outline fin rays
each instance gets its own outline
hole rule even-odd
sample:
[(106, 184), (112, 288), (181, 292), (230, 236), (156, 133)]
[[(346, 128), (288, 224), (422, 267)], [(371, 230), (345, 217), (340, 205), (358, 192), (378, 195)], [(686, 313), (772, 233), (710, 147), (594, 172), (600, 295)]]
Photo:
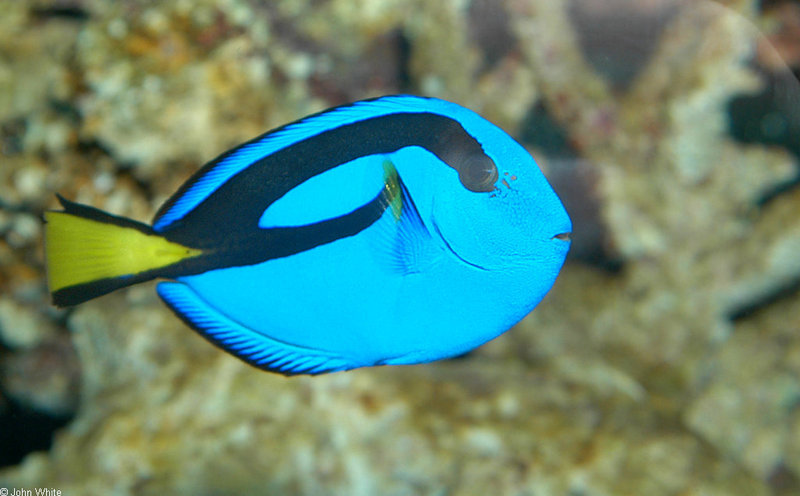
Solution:
[(186, 323), (207, 339), (246, 362), (256, 367), (286, 375), (315, 374), (346, 370), (357, 366), (344, 358), (332, 353), (304, 348), (275, 340), (245, 327), (228, 318), (211, 307), (184, 283), (174, 282), (162, 282), (157, 285), (157, 293), (171, 309)]
[(392, 161), (386, 160), (384, 166), (386, 184), (382, 198), (386, 210), (392, 211), (391, 218), (385, 216), (378, 224), (380, 231), (378, 244), (377, 248), (387, 262), (390, 269), (402, 274), (407, 274), (420, 272), (426, 264), (432, 263), (437, 257), (438, 252), (435, 244), (431, 242), (431, 235), (423, 222), (410, 194), (401, 179)]
[(169, 241), (156, 234), (147, 226), (60, 198), (64, 211), (49, 211), (45, 213), (45, 250), (48, 286), (53, 295), (55, 305), (61, 306), (77, 304), (115, 289), (154, 277), (156, 270), (199, 255), (200, 251)]

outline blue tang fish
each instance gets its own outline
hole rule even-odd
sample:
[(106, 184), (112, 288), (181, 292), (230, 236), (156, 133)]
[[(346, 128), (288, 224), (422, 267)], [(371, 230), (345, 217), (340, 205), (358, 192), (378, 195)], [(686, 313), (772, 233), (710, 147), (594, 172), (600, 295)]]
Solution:
[(561, 203), (528, 152), (505, 132), (466, 108), (438, 99), (409, 96), (387, 96), (326, 110), (269, 132), (220, 155), (196, 172), (157, 212), (152, 226), (59, 198), (64, 210), (45, 213), (48, 282), (55, 306), (71, 306), (126, 286), (160, 277), (156, 292), (177, 316), (211, 342), (256, 367), (287, 375), (324, 373), (377, 365), (414, 364), (460, 355), (500, 335), (528, 314), (552, 287), (570, 246), (571, 221)]

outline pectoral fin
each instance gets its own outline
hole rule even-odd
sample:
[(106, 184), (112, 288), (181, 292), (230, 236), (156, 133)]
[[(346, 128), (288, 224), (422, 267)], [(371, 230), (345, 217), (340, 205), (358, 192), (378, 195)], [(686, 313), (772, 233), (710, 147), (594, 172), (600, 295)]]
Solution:
[(385, 180), (384, 199), (386, 206), (386, 214), (378, 221), (379, 241), (376, 247), (382, 260), (384, 260), (390, 269), (404, 275), (420, 272), (426, 267), (438, 260), (442, 253), (422, 219), (410, 193), (405, 186), (394, 165), (390, 160), (384, 160), (384, 176)]

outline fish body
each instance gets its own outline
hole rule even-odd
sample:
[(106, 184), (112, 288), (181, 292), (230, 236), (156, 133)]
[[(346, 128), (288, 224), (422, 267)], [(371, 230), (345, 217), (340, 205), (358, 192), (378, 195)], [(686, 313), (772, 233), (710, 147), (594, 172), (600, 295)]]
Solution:
[(163, 205), (150, 226), (61, 199), (64, 211), (47, 213), (46, 247), (50, 288), (56, 305), (73, 305), (123, 286), (155, 278), (170, 279), (158, 284), (157, 293), (180, 318), (212, 342), (257, 367), (285, 374), (315, 374), (375, 365), (421, 363), (462, 354), (506, 331), (534, 308), (552, 286), (569, 248), (570, 219), (529, 153), (499, 128), (459, 105), (436, 99), (408, 96), (390, 96), (331, 109), (271, 131), (223, 154), (204, 166)]

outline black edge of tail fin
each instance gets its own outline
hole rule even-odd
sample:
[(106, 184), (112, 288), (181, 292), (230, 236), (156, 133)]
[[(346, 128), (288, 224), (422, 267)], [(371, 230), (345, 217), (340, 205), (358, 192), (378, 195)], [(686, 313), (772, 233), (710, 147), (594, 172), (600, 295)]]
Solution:
[(145, 273), (139, 273), (134, 275), (103, 279), (66, 287), (55, 291), (51, 293), (53, 306), (64, 307), (74, 306), (130, 285), (150, 280), (156, 277), (156, 274)]
[(104, 223), (117, 225), (121, 227), (133, 228), (149, 235), (156, 234), (152, 227), (144, 223), (125, 217), (114, 215), (94, 207), (70, 201), (59, 194), (55, 194), (63, 208), (63, 212), (70, 214)]

